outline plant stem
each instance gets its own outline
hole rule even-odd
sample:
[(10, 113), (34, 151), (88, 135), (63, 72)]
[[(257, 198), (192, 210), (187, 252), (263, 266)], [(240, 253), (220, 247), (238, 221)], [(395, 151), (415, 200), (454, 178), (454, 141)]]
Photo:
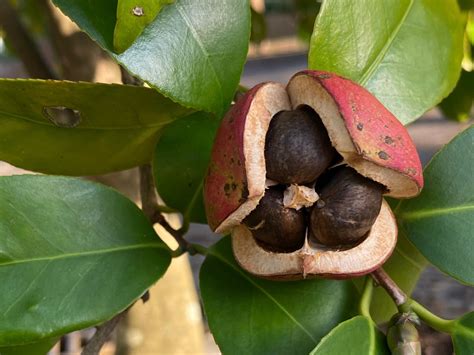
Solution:
[(381, 267), (371, 274), (377, 284), (383, 287), (394, 301), (400, 313), (406, 313), (413, 312), (417, 314), (419, 318), (432, 328), (441, 332), (451, 333), (454, 327), (455, 320), (446, 320), (432, 313), (422, 305), (408, 297)]
[(394, 300), (395, 304), (399, 307), (406, 303), (408, 299), (407, 295), (401, 290), (398, 286), (382, 268), (379, 268), (371, 273), (372, 278), (376, 281), (376, 283), (384, 288), (392, 299)]
[(455, 320), (450, 320), (444, 319), (432, 313), (427, 309), (423, 306), (414, 300), (409, 299), (404, 306), (404, 307), (409, 309), (418, 315), (418, 317), (422, 320), (432, 328), (438, 331), (447, 333), (451, 333), (454, 327)]
[(370, 277), (366, 277), (364, 288), (360, 302), (359, 307), (359, 313), (367, 318), (371, 319), (370, 310), (370, 306), (372, 298), (373, 292), (373, 282), (371, 278)]
[(143, 81), (133, 76), (125, 69), (121, 66), (120, 65), (121, 76), (123, 84), (128, 85), (139, 86), (143, 86)]
[(157, 195), (156, 195), (154, 182), (151, 165), (147, 164), (140, 166), (140, 192), (142, 205), (142, 209), (144, 213), (150, 221), (152, 223), (158, 223), (176, 240), (179, 246), (177, 250), (173, 251), (172, 255), (175, 257), (179, 256), (186, 252), (190, 253), (192, 255), (196, 254), (192, 244), (190, 243), (183, 237), (188, 228), (182, 228), (177, 230), (172, 227), (161, 212), (161, 209), (158, 203)]
[(155, 215), (157, 210), (158, 202), (157, 194), (156, 196), (151, 164), (146, 164), (139, 167), (140, 191), (140, 195), (142, 207), (143, 212), (151, 223), (155, 223)]
[(118, 323), (119, 323), (126, 313), (126, 311), (120, 313), (102, 325), (97, 327), (96, 333), (92, 337), (82, 351), (80, 355), (98, 355), (103, 345), (107, 342)]

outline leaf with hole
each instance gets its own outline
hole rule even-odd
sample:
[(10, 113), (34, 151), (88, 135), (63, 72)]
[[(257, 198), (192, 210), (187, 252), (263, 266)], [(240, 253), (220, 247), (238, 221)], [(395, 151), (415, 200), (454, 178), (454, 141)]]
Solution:
[(389, 0), (385, 1), (373, 0), (342, 0), (323, 2), (321, 11), (316, 21), (311, 41), (309, 56), (309, 68), (331, 71), (351, 79), (365, 87), (371, 92), (404, 124), (411, 122), (446, 97), (454, 87), (459, 76), (463, 50), (464, 19), (455, 0), (429, 0), (425, 1), (409, 0)]
[(203, 181), (206, 173), (215, 134), (220, 121), (212, 115), (200, 112), (174, 122), (165, 128), (155, 150), (153, 161), (153, 172), (158, 193), (169, 207), (179, 210), (188, 221), (207, 224), (204, 208), (202, 192)]
[(118, 0), (99, 1), (79, 0), (52, 0), (58, 7), (115, 58), (120, 63), (131, 72), (171, 99), (187, 107), (221, 114), (228, 108), (239, 81), (247, 53), (250, 34), (250, 9), (248, 0), (177, 0), (172, 4), (164, 7), (156, 18), (144, 30), (131, 46), (121, 54), (114, 54), (113, 39)]
[(145, 27), (153, 21), (165, 5), (168, 5), (174, 2), (174, 0), (148, 0), (142, 3), (138, 3), (134, 0), (118, 0), (117, 7), (117, 20), (114, 32), (114, 48), (117, 53), (121, 53), (129, 47), (141, 33)]
[(474, 125), (456, 137), (435, 155), (424, 171), (425, 187), (417, 198), (402, 201), (396, 209), (396, 213), (401, 227), (406, 233), (410, 240), (430, 262), (446, 273), (464, 283), (474, 285), (474, 259), (471, 254), (474, 249), (474, 164)]
[(339, 323), (354, 315), (356, 307), (354, 295), (356, 291), (352, 282), (319, 279), (288, 282), (272, 281), (255, 278), (241, 269), (235, 261), (232, 253), (230, 239), (227, 237), (215, 244), (209, 251), (200, 273), (200, 281), (201, 293), (210, 328), (221, 351), (226, 354), (306, 354), (314, 348), (323, 336)]
[(27, 344), (39, 341), (104, 322), (128, 307), (165, 273), (171, 259), (169, 250), (159, 238), (145, 216), (137, 206), (115, 191), (98, 184), (73, 178), (32, 175), (0, 177), (0, 295), (0, 347)]
[(310, 354), (313, 355), (328, 355), (343, 354), (372, 355), (391, 354), (386, 343), (384, 334), (378, 330), (375, 324), (369, 319), (363, 316), (357, 316), (336, 326), (330, 333), (325, 336), (317, 346)]
[(474, 311), (465, 315), (459, 319), (455, 321), (453, 329), (451, 335), (454, 347), (455, 354), (460, 355), (472, 355), (474, 352)]
[(190, 109), (185, 109), (151, 89), (132, 86), (35, 80), (16, 80), (2, 79), (0, 85), (0, 159), (22, 168), (45, 173), (67, 175), (95, 175), (130, 168), (150, 161), (161, 129), (171, 122), (190, 113)]

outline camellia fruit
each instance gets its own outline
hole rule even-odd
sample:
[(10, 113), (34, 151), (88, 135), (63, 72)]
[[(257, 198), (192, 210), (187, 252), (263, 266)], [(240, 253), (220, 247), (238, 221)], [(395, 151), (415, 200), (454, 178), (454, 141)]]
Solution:
[(319, 71), (302, 71), (293, 76), (286, 88), (280, 84), (270, 82), (257, 85), (240, 98), (225, 116), (217, 133), (204, 186), (204, 199), (209, 226), (218, 233), (230, 233), (235, 258), (244, 269), (257, 276), (274, 279), (298, 279), (315, 276), (346, 278), (367, 274), (378, 268), (388, 259), (395, 247), (397, 239), (397, 225), (389, 206), (383, 199), (382, 195), (398, 198), (408, 198), (418, 195), (423, 185), (422, 168), (416, 149), (404, 126), (368, 91), (354, 82), (331, 73)]

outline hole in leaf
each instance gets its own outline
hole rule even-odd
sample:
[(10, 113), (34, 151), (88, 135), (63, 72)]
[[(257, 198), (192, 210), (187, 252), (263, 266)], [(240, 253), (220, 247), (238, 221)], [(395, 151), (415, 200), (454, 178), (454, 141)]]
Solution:
[(62, 106), (52, 106), (48, 107), (43, 107), (43, 114), (54, 124), (59, 127), (68, 128), (73, 128), (77, 126), (81, 121), (81, 115), (80, 111)]

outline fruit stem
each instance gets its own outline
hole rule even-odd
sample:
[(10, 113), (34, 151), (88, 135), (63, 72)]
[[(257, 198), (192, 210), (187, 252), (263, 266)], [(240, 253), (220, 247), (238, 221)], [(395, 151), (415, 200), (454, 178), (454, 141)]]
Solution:
[(384, 288), (388, 294), (393, 300), (398, 307), (399, 307), (407, 302), (408, 298), (407, 296), (390, 277), (381, 267), (371, 273), (372, 278), (374, 279), (376, 283)]
[(413, 312), (417, 314), (419, 318), (432, 328), (441, 332), (452, 333), (455, 326), (455, 320), (446, 320), (432, 313), (422, 305), (407, 296), (390, 277), (381, 267), (370, 274), (379, 285), (383, 287), (391, 298), (392, 298), (400, 313), (406, 313)]
[(408, 309), (417, 314), (419, 318), (432, 328), (438, 331), (447, 333), (451, 334), (454, 329), (455, 325), (455, 320), (450, 320), (444, 319), (434, 314), (427, 309), (423, 306), (414, 300), (408, 299), (406, 303), (402, 305), (404, 309)]
[(359, 313), (367, 318), (371, 319), (370, 310), (370, 305), (372, 300), (373, 290), (373, 282), (371, 278), (370, 277), (366, 277), (364, 287), (359, 306)]

